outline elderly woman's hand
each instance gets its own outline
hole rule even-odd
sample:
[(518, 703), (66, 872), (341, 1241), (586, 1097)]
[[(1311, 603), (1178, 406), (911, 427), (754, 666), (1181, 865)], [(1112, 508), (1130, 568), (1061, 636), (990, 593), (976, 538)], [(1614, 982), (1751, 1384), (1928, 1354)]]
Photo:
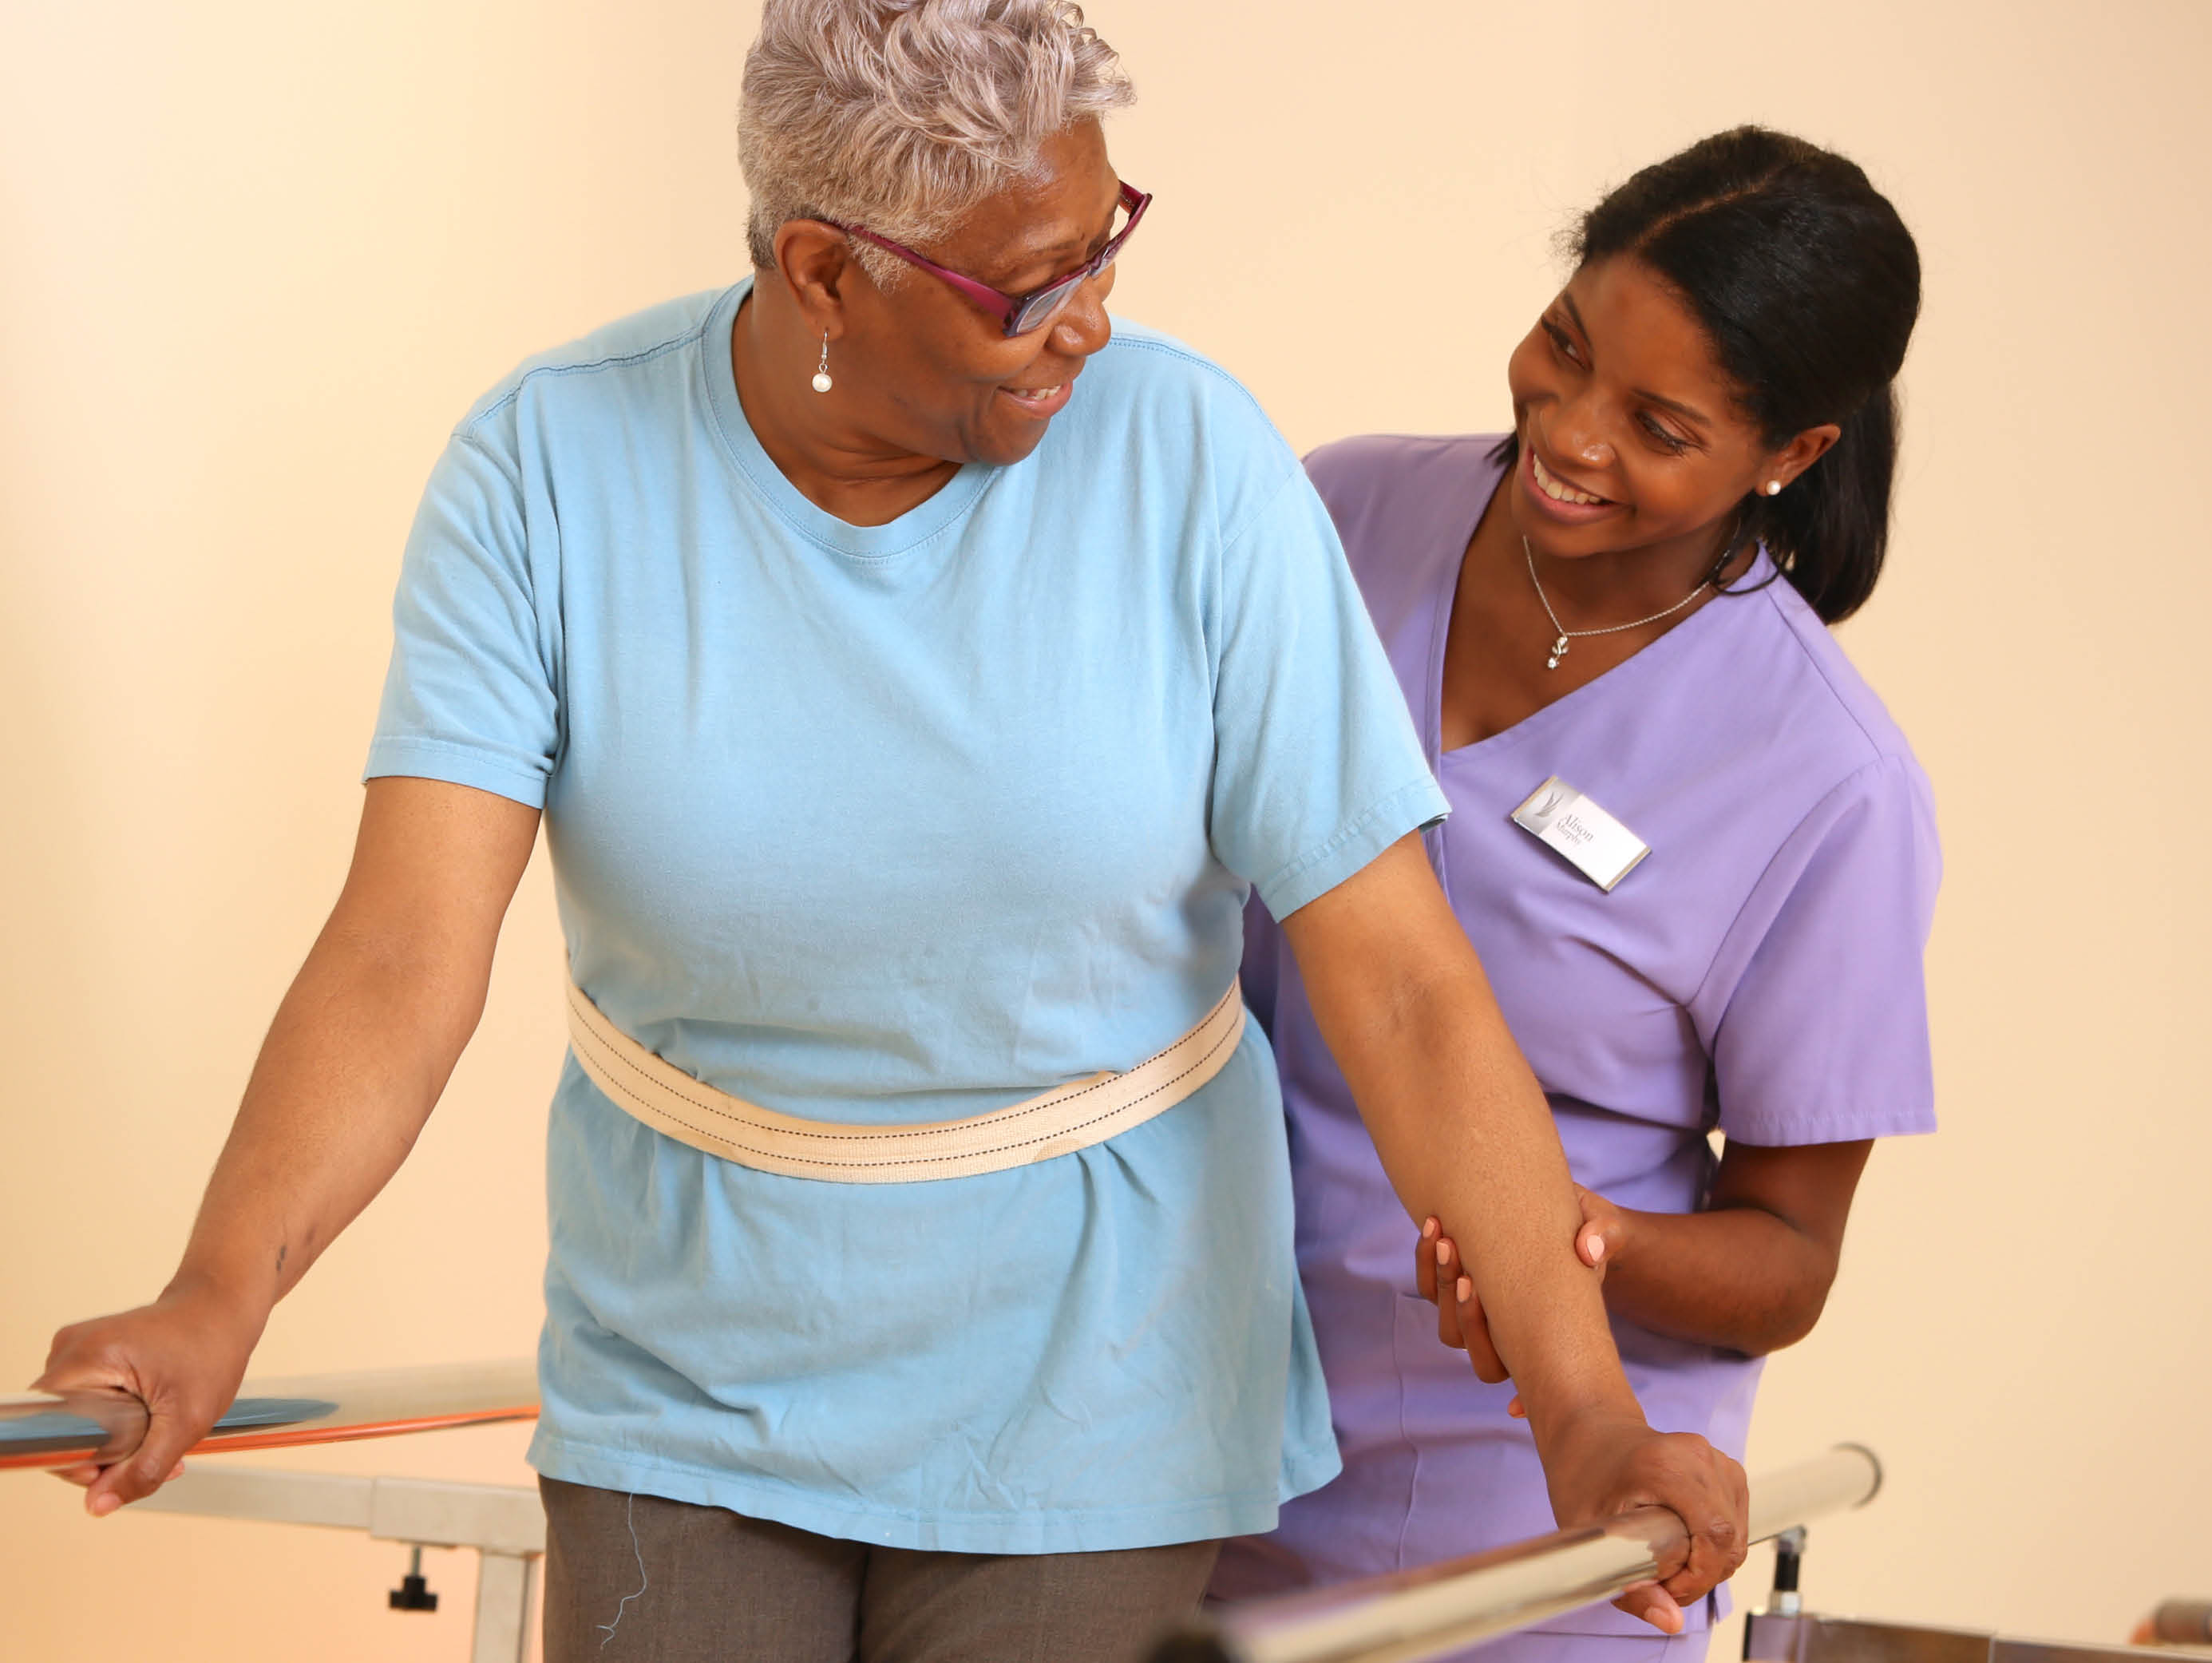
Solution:
[(1700, 1436), (1656, 1432), (1637, 1416), (1601, 1410), (1554, 1430), (1545, 1453), (1546, 1472), (1555, 1516), (1562, 1526), (1594, 1522), (1639, 1507), (1659, 1506), (1677, 1514), (1688, 1533), (1686, 1550), (1660, 1564), (1660, 1579), (1632, 1587), (1613, 1601), (1616, 1606), (1670, 1635), (1683, 1631), (1682, 1609), (1705, 1596), (1742, 1563), (1747, 1550), (1748, 1486), (1741, 1466)]
[(138, 1447), (106, 1463), (86, 1462), (57, 1470), (57, 1476), (87, 1489), (86, 1509), (96, 1518), (144, 1497), (183, 1471), (182, 1459), (230, 1404), (267, 1318), (269, 1302), (182, 1276), (150, 1305), (66, 1326), (53, 1337), (46, 1368), (33, 1386), (41, 1392), (104, 1391), (126, 1392), (145, 1404), (149, 1419)]

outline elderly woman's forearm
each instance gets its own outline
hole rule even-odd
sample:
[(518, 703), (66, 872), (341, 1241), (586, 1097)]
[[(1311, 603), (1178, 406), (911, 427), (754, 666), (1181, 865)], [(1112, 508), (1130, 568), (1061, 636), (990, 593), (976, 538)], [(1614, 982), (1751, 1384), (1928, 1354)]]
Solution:
[[(379, 960), (325, 937), (305, 963), (271, 1025), (226, 1143), (216, 1162), (175, 1281), (213, 1282), (240, 1301), (274, 1304), (392, 1177), (413, 1146), (459, 1054), (451, 986), (404, 959)], [(458, 1038), (464, 1044), (476, 1013), (468, 1010)]]
[(1588, 1408), (1635, 1409), (1612, 1342), (1597, 1279), (1571, 1250), (1577, 1217), (1565, 1160), (1542, 1092), (1513, 1045), (1480, 973), (1466, 978), (1437, 976), (1397, 1001), (1393, 1031), (1373, 1035), (1363, 1063), (1344, 1066), (1383, 1163), (1412, 1218), (1436, 1215), (1455, 1237), (1480, 1295), (1498, 1354), (1512, 1374), (1540, 1435), (1550, 1420)]
[(1480, 963), (1437, 886), (1417, 838), (1404, 839), (1342, 885), (1283, 920), (1322, 1033), (1346, 1076), (1389, 1178), (1410, 1218), (1437, 1215), (1472, 1268), (1499, 1355), (1514, 1374), (1537, 1431), (1585, 1408), (1635, 1409), (1610, 1337), (1596, 1277), (1576, 1258), (1572, 1246), (1578, 1215), (1564, 1155), (1540, 1087), (1512, 1042)]

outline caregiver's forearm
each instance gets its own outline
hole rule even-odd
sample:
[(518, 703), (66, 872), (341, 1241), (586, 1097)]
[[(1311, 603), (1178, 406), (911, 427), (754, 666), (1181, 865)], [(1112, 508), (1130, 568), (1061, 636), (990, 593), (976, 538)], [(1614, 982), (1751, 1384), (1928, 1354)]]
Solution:
[(1838, 1267), (1833, 1252), (1781, 1218), (1753, 1208), (1679, 1215), (1621, 1210), (1634, 1251), (1609, 1254), (1604, 1298), (1609, 1309), (1642, 1327), (1667, 1337), (1755, 1355), (1790, 1345), (1810, 1333), (1820, 1313)]
[(1814, 1326), (1835, 1278), (1849, 1211), (1873, 1143), (1866, 1139), (1792, 1146), (1762, 1147), (1729, 1138), (1704, 1210), (1687, 1214), (1648, 1213), (1594, 1201), (1606, 1246), (1606, 1300), (1610, 1309), (1644, 1327), (1674, 1337), (1759, 1355), (1797, 1342)]
[(1355, 876), (1283, 921), (1320, 1029), (1346, 1078), (1391, 1181), (1412, 1219), (1436, 1215), (1464, 1251), (1498, 1353), (1512, 1373), (1540, 1444), (1563, 1422), (1588, 1410), (1639, 1414), (1611, 1339), (1597, 1280), (1572, 1251), (1580, 1215), (1547, 1100), (1507, 1031), (1479, 961), (1437, 885), (1417, 838), (1407, 838)]

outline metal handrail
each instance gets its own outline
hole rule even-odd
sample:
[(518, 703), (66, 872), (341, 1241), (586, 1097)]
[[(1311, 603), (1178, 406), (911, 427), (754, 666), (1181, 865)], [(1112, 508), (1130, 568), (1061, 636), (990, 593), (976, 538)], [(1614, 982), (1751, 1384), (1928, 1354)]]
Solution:
[[(1645, 1507), (1610, 1520), (1425, 1568), (1225, 1609), (1170, 1636), (1153, 1653), (1153, 1663), (1423, 1663), (1480, 1641), (1615, 1595), (1680, 1559), (1687, 1545), (1681, 1520), (1667, 1509)], [(251, 1381), (198, 1448), (204, 1451), (288, 1447), (535, 1416), (538, 1400), (533, 1365), (521, 1361)], [(0, 1468), (68, 1465), (88, 1459), (118, 1460), (135, 1449), (146, 1428), (145, 1406), (125, 1393), (72, 1392), (0, 1398)], [(1846, 1444), (1822, 1457), (1764, 1476), (1750, 1487), (1749, 1539), (1763, 1542), (1823, 1514), (1869, 1502), (1881, 1486), (1881, 1466), (1870, 1450)]]
[[(1666, 1509), (1646, 1507), (1601, 1524), (1565, 1530), (1491, 1551), (1317, 1591), (1225, 1608), (1182, 1629), (1155, 1649), (1152, 1663), (1424, 1663), (1483, 1640), (1618, 1594), (1634, 1583), (1652, 1580), (1662, 1564), (1678, 1562), (1687, 1544), (1682, 1520)], [(1864, 1504), (1879, 1490), (1882, 1475), (1872, 1452), (1847, 1443), (1822, 1457), (1762, 1476), (1750, 1486), (1750, 1539), (1763, 1542), (1820, 1515)]]
[(2212, 1599), (2171, 1599), (2162, 1602), (2140, 1628), (2136, 1643), (2202, 1647), (2212, 1646)]

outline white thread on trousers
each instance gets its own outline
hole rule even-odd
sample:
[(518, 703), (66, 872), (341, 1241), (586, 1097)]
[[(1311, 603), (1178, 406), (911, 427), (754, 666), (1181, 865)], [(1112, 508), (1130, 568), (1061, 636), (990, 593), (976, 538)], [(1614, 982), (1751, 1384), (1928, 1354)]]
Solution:
[(629, 1495), (626, 1511), (626, 1521), (641, 1578), (640, 1588), (625, 1596), (618, 1604), (615, 1619), (611, 1623), (598, 1625), (605, 1634), (601, 1648), (602, 1651), (610, 1644), (630, 1601), (641, 1597), (648, 1588), (649, 1585), (635, 1526), (634, 1516), (635, 1495), (633, 1492)]

